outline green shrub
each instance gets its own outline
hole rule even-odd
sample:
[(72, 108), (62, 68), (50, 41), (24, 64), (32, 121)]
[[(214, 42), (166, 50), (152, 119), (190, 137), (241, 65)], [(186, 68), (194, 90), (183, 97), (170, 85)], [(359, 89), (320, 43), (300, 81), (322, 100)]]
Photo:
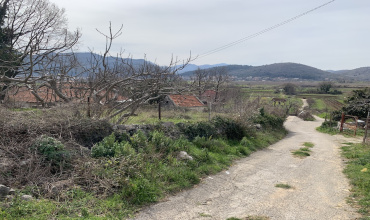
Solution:
[(137, 178), (139, 179), (135, 179), (131, 180), (129, 185), (125, 187), (122, 191), (122, 193), (124, 197), (129, 199), (132, 203), (137, 205), (141, 205), (152, 202), (156, 202), (162, 195), (161, 189), (159, 188), (158, 183), (151, 181), (145, 178)]
[(171, 139), (164, 134), (163, 132), (155, 131), (150, 134), (149, 142), (150, 141), (152, 145), (153, 143), (157, 151), (162, 152), (167, 152), (167, 154), (170, 150), (170, 148), (173, 143), (172, 139)]
[(115, 154), (115, 148), (116, 148), (118, 144), (115, 139), (115, 136), (116, 135), (112, 134), (110, 135), (102, 140), (102, 141), (92, 147), (91, 151), (92, 157), (96, 157), (94, 158), (101, 157), (113, 157)]
[(52, 167), (56, 168), (61, 167), (59, 166), (64, 167), (68, 165), (70, 161), (71, 157), (69, 151), (66, 151), (64, 145), (59, 141), (52, 137), (47, 136), (43, 135), (35, 141), (35, 142), (32, 146), (32, 148), (37, 149), (38, 153), (44, 156), (45, 160), (49, 162), (50, 163)]
[(218, 116), (214, 118), (213, 117), (212, 122), (216, 128), (217, 128), (219, 133), (226, 138), (230, 140), (242, 140), (244, 136), (248, 135), (247, 134), (246, 129), (242, 124), (235, 120), (228, 118)]
[(125, 142), (125, 141), (120, 142), (116, 141), (116, 137), (114, 133), (112, 133), (112, 134), (105, 138), (100, 142), (92, 147), (91, 152), (92, 157), (98, 158), (99, 157), (114, 157), (125, 156), (133, 154), (137, 154), (135, 150), (129, 142)]
[(274, 129), (283, 129), (283, 125), (285, 118), (280, 117), (272, 115), (265, 113), (264, 109), (262, 108), (260, 109), (260, 113), (256, 118), (255, 117), (253, 122), (257, 124), (261, 124), (263, 128)]
[(212, 124), (209, 122), (197, 122), (199, 123), (185, 125), (185, 126), (181, 128), (182, 132), (187, 136), (189, 140), (193, 140), (196, 137), (207, 137), (205, 138), (213, 137), (217, 137), (217, 131), (213, 124)]

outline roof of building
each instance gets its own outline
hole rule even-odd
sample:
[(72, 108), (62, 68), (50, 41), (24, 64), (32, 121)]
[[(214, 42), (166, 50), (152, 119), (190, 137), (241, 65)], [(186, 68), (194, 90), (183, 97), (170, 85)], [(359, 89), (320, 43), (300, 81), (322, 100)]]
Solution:
[(206, 106), (195, 96), (193, 95), (169, 95), (169, 97), (173, 102), (176, 106), (183, 107), (202, 107)]
[(216, 95), (216, 91), (212, 90), (205, 90), (207, 91), (203, 92), (201, 96), (204, 97), (213, 97), (213, 99)]
[[(26, 87), (14, 87), (7, 92), (7, 100), (15, 102), (37, 103), (38, 101), (34, 95), (33, 95), (31, 90)], [(46, 87), (42, 87), (37, 90), (37, 94), (46, 102), (62, 102), (63, 100), (58, 96), (55, 93), (52, 89)], [(85, 90), (76, 89), (70, 88), (64, 88), (62, 91), (66, 97), (74, 99), (73, 101), (87, 101), (87, 95)], [(120, 102), (125, 101), (129, 101), (129, 99), (120, 95), (115, 96), (115, 100)], [(109, 95), (110, 99), (114, 98), (115, 94), (111, 93)], [(105, 102), (106, 98), (103, 98), (102, 102)]]

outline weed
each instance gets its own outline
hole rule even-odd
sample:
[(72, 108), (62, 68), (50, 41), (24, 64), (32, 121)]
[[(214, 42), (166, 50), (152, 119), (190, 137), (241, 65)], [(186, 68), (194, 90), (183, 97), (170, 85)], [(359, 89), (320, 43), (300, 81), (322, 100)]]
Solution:
[(199, 216), (204, 217), (212, 217), (212, 215), (204, 213), (199, 213)]
[(279, 188), (288, 189), (294, 188), (288, 184), (278, 183), (280, 184), (276, 184), (275, 187)]
[(306, 142), (302, 145), (309, 148), (315, 147), (313, 146), (315, 145), (311, 142)]
[(342, 147), (342, 155), (350, 160), (345, 168), (344, 172), (350, 180), (353, 188), (352, 195), (356, 202), (360, 207), (359, 212), (365, 216), (369, 216), (370, 212), (370, 176), (369, 172), (370, 168), (370, 146), (365, 144), (352, 144)]
[(302, 148), (298, 150), (292, 152), (292, 154), (298, 157), (303, 158), (311, 155), (307, 152), (308, 151), (302, 150)]

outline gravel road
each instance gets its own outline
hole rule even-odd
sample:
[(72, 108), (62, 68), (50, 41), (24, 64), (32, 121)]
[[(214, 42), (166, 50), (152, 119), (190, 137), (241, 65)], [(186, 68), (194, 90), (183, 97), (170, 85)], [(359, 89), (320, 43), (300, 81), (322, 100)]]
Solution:
[[(286, 128), (290, 131), (287, 137), (266, 149), (259, 151), (244, 159), (238, 161), (228, 170), (206, 178), (197, 186), (192, 189), (167, 198), (163, 201), (142, 210), (135, 219), (161, 220), (178, 219), (220, 219), (224, 220), (231, 217), (243, 218), (249, 216), (265, 216), (271, 219), (297, 220), (304, 219), (314, 220), (355, 219), (359, 217), (355, 210), (346, 203), (346, 197), (350, 195), (348, 181), (342, 172), (344, 164), (340, 156), (340, 147), (342, 142), (349, 142), (341, 136), (331, 136), (317, 132), (315, 128), (321, 124), (322, 120), (317, 118), (315, 122), (306, 122), (296, 117), (289, 116), (285, 124)], [(310, 157), (302, 158), (293, 157), (291, 151), (301, 148), (304, 142), (311, 142), (315, 144)], [(291, 185), (293, 189), (284, 189), (275, 187), (279, 182)]]

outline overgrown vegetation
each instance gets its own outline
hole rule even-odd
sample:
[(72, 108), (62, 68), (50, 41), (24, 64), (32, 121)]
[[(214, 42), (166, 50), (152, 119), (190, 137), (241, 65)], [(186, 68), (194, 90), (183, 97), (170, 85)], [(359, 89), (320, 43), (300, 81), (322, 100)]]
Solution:
[[(5, 135), (0, 137), (0, 149), (2, 156), (1, 183), (17, 189), (14, 198), (0, 202), (0, 219), (67, 219), (71, 218), (104, 219), (123, 219), (128, 217), (143, 205), (158, 201), (168, 194), (177, 192), (200, 182), (204, 176), (216, 173), (230, 166), (233, 160), (247, 156), (252, 152), (270, 145), (285, 136), (286, 132), (283, 126), (284, 119), (271, 115), (263, 109), (251, 118), (235, 118), (215, 117), (209, 122), (202, 121), (190, 124), (182, 123), (175, 125), (179, 135), (175, 135), (159, 126), (151, 126), (155, 129), (148, 132), (124, 133), (112, 130), (112, 126), (106, 121), (85, 118), (78, 108), (71, 110), (57, 108), (46, 110), (15, 112), (0, 108), (0, 131)], [(25, 194), (31, 195), (38, 200), (24, 201), (20, 198)], [(189, 155), (184, 158), (179, 153), (183, 151)], [(254, 126), (257, 122), (261, 125), (258, 129)], [(105, 137), (98, 141), (98, 137)]]
[(359, 211), (364, 217), (362, 219), (369, 219), (370, 211), (370, 145), (357, 144), (347, 143), (346, 146), (342, 147), (342, 155), (349, 160), (345, 169), (344, 172), (350, 180), (353, 187), (351, 196), (352, 200), (349, 200), (360, 206)]

